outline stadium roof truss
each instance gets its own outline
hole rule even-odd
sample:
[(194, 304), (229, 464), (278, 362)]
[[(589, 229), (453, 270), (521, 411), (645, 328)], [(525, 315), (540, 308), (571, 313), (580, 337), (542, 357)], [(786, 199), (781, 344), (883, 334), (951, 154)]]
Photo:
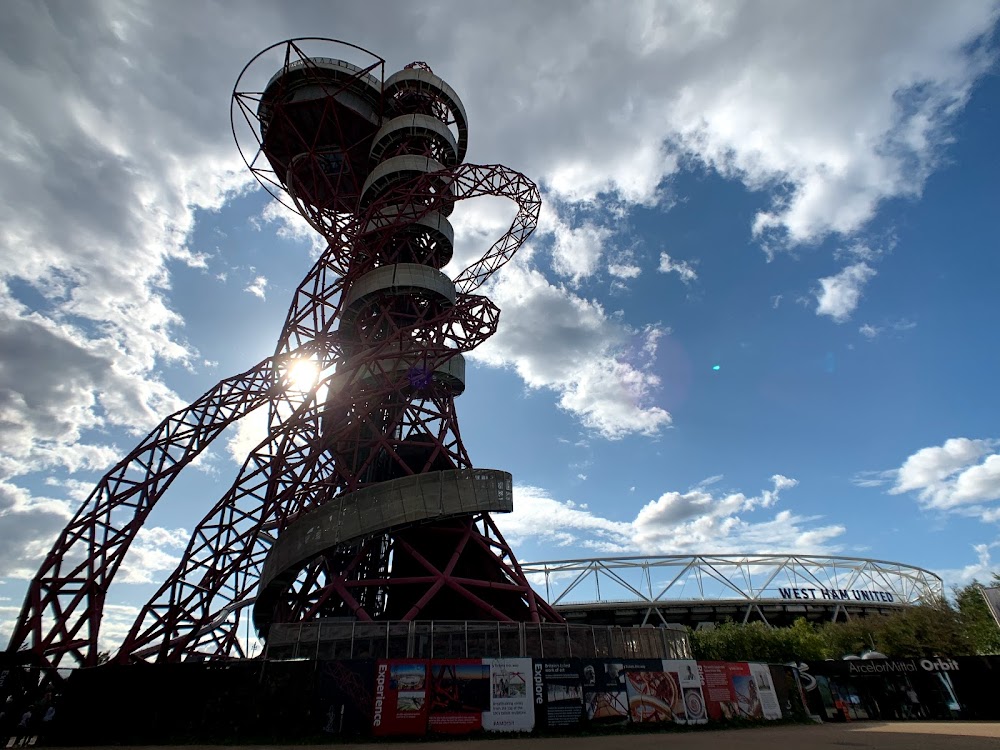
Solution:
[(942, 578), (927, 570), (898, 562), (841, 556), (763, 554), (759, 555), (680, 555), (641, 557), (620, 557), (548, 561), (523, 564), (523, 571), (536, 586), (544, 584), (546, 599), (559, 609), (624, 607), (646, 607), (643, 625), (652, 620), (667, 621), (662, 610), (681, 605), (741, 604), (744, 623), (755, 614), (767, 622), (761, 605), (821, 605), (831, 610), (832, 619), (849, 618), (851, 609), (897, 607), (931, 602), (944, 596)]

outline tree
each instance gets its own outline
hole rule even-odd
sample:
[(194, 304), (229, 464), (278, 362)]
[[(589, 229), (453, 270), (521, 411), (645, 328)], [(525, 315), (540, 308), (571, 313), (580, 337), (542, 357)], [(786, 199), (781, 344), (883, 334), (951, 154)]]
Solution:
[[(990, 611), (981, 591), (982, 586), (978, 581), (974, 580), (965, 587), (954, 589), (954, 594), (963, 628), (971, 644), (974, 653), (982, 655), (991, 654), (1000, 654), (1000, 630)], [(994, 573), (992, 586), (1000, 586), (1000, 575)]]
[(912, 607), (902, 608), (887, 616), (875, 619), (871, 633), (876, 649), (891, 657), (921, 657), (942, 655), (951, 656), (969, 655), (974, 652), (971, 643), (964, 630), (958, 611), (942, 598), (935, 602)]
[(825, 657), (824, 644), (817, 630), (801, 617), (789, 628), (773, 628), (761, 622), (755, 622), (744, 624), (724, 623), (713, 630), (692, 631), (691, 638), (695, 658), (703, 660), (785, 662), (796, 660), (819, 660)]
[(695, 658), (706, 660), (781, 662), (839, 659), (846, 655), (858, 655), (869, 650), (876, 650), (892, 658), (969, 655), (980, 651), (967, 630), (967, 619), (946, 601), (942, 599), (924, 605), (902, 608), (888, 615), (856, 618), (846, 622), (811, 624), (800, 618), (790, 627), (774, 628), (760, 622), (744, 624), (725, 623), (710, 631), (692, 631), (691, 640)]

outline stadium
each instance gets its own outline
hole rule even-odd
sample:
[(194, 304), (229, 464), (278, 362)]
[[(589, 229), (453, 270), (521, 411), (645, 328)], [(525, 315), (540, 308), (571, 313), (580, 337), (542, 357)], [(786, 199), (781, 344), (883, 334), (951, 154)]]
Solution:
[(568, 622), (595, 625), (659, 625), (674, 623), (703, 628), (725, 621), (745, 622), (760, 621), (776, 626), (789, 625), (800, 616), (812, 622), (839, 621), (875, 614), (888, 614), (903, 608), (933, 601), (945, 595), (942, 579), (926, 569), (898, 562), (853, 557), (776, 554), (744, 555), (723, 554), (596, 558), (537, 562), (521, 565), (529, 579)]

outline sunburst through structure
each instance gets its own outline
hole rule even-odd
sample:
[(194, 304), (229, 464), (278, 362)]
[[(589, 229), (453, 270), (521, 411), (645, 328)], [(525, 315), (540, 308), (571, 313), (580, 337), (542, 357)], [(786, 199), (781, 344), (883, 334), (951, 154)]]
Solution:
[[(512, 510), (512, 478), (507, 472), (474, 468), (460, 437), (454, 401), (467, 387), (464, 354), (495, 333), (500, 310), (476, 290), (514, 254), (536, 226), (541, 201), (534, 183), (505, 166), (465, 164), (469, 125), (458, 94), (424, 63), (414, 63), (385, 78), (385, 61), (364, 49), (331, 39), (283, 41), (256, 56), (239, 77), (232, 99), (233, 130), (247, 165), (264, 187), (321, 233), (329, 245), (297, 289), (274, 354), (245, 372), (224, 380), (186, 408), (168, 417), (105, 476), (61, 533), (31, 585), (8, 650), (27, 651), (42, 668), (95, 664), (105, 596), (133, 539), (174, 478), (230, 424), (261, 406), (269, 410), (269, 434), (250, 453), (233, 485), (199, 522), (180, 563), (138, 615), (115, 658), (120, 661), (243, 657), (240, 620), (250, 616), (261, 638), (273, 625), (334, 617), (362, 621), (436, 619), (541, 622), (562, 618), (534, 593), (489, 514)], [(441, 270), (452, 260), (454, 236), (448, 217), (458, 201), (480, 196), (508, 197), (518, 208), (509, 230), (453, 279)]]

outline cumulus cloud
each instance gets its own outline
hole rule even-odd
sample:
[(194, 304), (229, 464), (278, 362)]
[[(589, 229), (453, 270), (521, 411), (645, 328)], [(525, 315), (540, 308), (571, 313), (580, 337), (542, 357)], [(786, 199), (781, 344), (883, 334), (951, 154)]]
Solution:
[(243, 289), (245, 291), (263, 300), (266, 298), (266, 290), (268, 283), (266, 276), (259, 275), (252, 279), (254, 280)]
[(975, 561), (958, 568), (939, 569), (935, 571), (939, 574), (947, 587), (956, 586), (961, 587), (969, 584), (974, 580), (984, 583), (990, 582), (998, 567), (992, 558), (991, 550), (1000, 546), (1000, 541), (992, 543), (983, 543), (972, 545), (972, 550), (975, 554)]
[[(612, 195), (618, 207), (656, 204), (663, 196), (663, 183), (688, 156), (756, 190), (780, 186), (776, 202), (755, 219), (758, 235), (793, 243), (814, 241), (831, 232), (854, 233), (886, 197), (917, 194), (936, 162), (950, 123), (988, 62), (974, 43), (997, 19), (993, 5), (881, 3), (857, 8), (832, 4), (818, 12), (792, 4), (712, 3), (594, 4), (584, 13), (570, 13), (558, 3), (532, 9), (532, 23), (507, 8), (486, 3), (441, 4), (419, 9), (392, 5), (338, 9), (338, 35), (368, 40), (372, 13), (386, 18), (370, 45), (389, 55), (389, 71), (435, 48), (434, 66), (461, 92), (475, 118), (470, 161), (503, 161), (526, 171), (562, 203), (576, 205)], [(2, 315), (21, 324), (29, 314), (130, 381), (117, 390), (79, 381), (66, 402), (66, 415), (76, 415), (68, 437), (105, 419), (141, 428), (174, 397), (157, 370), (164, 364), (197, 361), (170, 301), (171, 263), (204, 267), (206, 259), (186, 245), (198, 210), (218, 208), (249, 179), (230, 142), (226, 104), (238, 66), (266, 43), (314, 27), (324, 12), (319, 4), (301, 3), (281, 11), (272, 3), (240, 3), (244, 34), (230, 34), (233, 6), (110, 2), (72, 9), (14, 1), (8, 5), (0, 40), (2, 48), (0, 230)], [(559, 230), (553, 268), (575, 283), (595, 272), (609, 228), (592, 219)], [(268, 206), (263, 217), (283, 236), (315, 241), (293, 214)], [(11, 279), (29, 287), (48, 301), (29, 312), (19, 307)], [(16, 387), (7, 401), (22, 423), (42, 424)], [(532, 66), (497, 66), (508, 57), (511, 38)], [(43, 379), (53, 363), (39, 359), (31, 370)], [(611, 274), (631, 278), (635, 267), (621, 264)], [(122, 404), (100, 397), (113, 392), (127, 392)]]
[(608, 272), (613, 276), (620, 279), (634, 279), (641, 275), (641, 268), (637, 265), (629, 263), (616, 264), (611, 262), (608, 266)]
[(697, 274), (693, 266), (696, 261), (692, 262), (681, 260), (674, 260), (668, 253), (662, 252), (660, 256), (658, 270), (661, 273), (668, 273), (675, 272), (685, 284), (689, 283), (697, 279)]
[[(897, 478), (891, 493), (917, 492), (921, 498), (934, 507), (950, 507), (969, 499), (977, 499), (994, 494), (983, 480), (993, 473), (997, 456), (991, 452), (999, 444), (994, 440), (976, 440), (965, 438), (951, 438), (942, 445), (923, 448), (907, 458), (897, 472)], [(995, 495), (1000, 497), (1000, 482), (996, 482)], [(979, 490), (970, 497), (970, 491), (974, 487)], [(965, 493), (960, 489), (960, 485), (965, 488)]]
[(254, 226), (260, 229), (269, 225), (274, 227), (278, 237), (304, 244), (309, 248), (311, 254), (314, 258), (319, 256), (327, 247), (326, 240), (299, 213), (292, 211), (274, 199), (266, 204), (260, 215), (261, 222), (254, 222)]
[(36, 571), (56, 536), (69, 519), (74, 509), (65, 500), (34, 495), (26, 490), (9, 482), (0, 482), (0, 577), (21, 578), (30, 578)]
[(226, 440), (226, 450), (231, 459), (238, 465), (242, 465), (251, 451), (264, 441), (268, 434), (268, 409), (265, 405), (251, 412), (238, 421), (233, 429), (233, 434)]
[(976, 517), (984, 521), (1000, 521), (1000, 454), (1000, 439), (973, 439), (960, 437), (946, 440), (942, 445), (923, 448), (910, 455), (899, 468), (882, 471), (863, 472), (854, 482), (862, 486), (881, 486), (890, 484), (889, 494), (914, 494), (922, 507)]
[(560, 222), (554, 227), (554, 240), (552, 248), (553, 270), (559, 275), (570, 279), (573, 284), (578, 284), (581, 280), (594, 274), (597, 270), (607, 241), (611, 234), (609, 228), (597, 226), (590, 221), (574, 227)]
[(866, 323), (859, 328), (859, 332), (864, 336), (870, 340), (874, 339), (878, 336), (882, 329)]
[[(0, 61), (0, 168), (0, 348), (9, 353), (0, 367), (0, 408), (3, 412), (5, 468), (8, 475), (61, 464), (70, 471), (107, 464), (108, 446), (80, 444), (87, 430), (115, 425), (142, 431), (181, 403), (157, 370), (164, 364), (188, 365), (195, 354), (180, 332), (182, 322), (169, 302), (171, 263), (204, 268), (206, 259), (184, 243), (194, 224), (196, 208), (216, 208), (246, 180), (225, 140), (224, 123), (202, 97), (227, 90), (203, 75), (214, 66), (158, 64), (147, 67), (134, 61), (172, 59), (182, 38), (169, 32), (188, 27), (179, 17), (161, 19), (151, 36), (143, 7), (128, 10), (113, 3), (69, 9), (16, 2), (5, 8)], [(211, 45), (204, 46), (202, 62), (211, 58)], [(45, 303), (27, 306), (23, 300), (39, 298)]]
[(149, 425), (155, 422), (157, 413), (172, 411), (181, 402), (166, 386), (156, 380), (142, 381), (135, 376), (143, 369), (121, 356), (110, 340), (94, 341), (68, 323), (59, 323), (37, 314), (3, 316), (0, 311), (0, 349), (11, 354), (0, 360), (0, 475), (9, 477), (44, 468), (59, 468), (71, 471), (103, 468), (117, 461), (117, 450), (105, 444), (81, 441), (85, 430), (106, 425)]
[(162, 579), (155, 574), (173, 570), (180, 561), (179, 553), (185, 549), (190, 539), (190, 533), (183, 528), (169, 529), (161, 527), (147, 527), (139, 530), (123, 560), (120, 573), (115, 577), (115, 583), (159, 583)]
[(611, 520), (571, 501), (558, 501), (543, 489), (527, 486), (515, 486), (514, 513), (496, 517), (503, 533), (514, 545), (529, 540), (609, 554), (681, 554), (710, 549), (714, 552), (775, 552), (828, 553), (836, 549), (836, 539), (846, 531), (842, 525), (817, 525), (818, 516), (798, 516), (785, 509), (759, 518), (753, 514), (772, 507), (778, 502), (780, 493), (797, 485), (797, 480), (774, 474), (771, 487), (752, 497), (739, 492), (712, 493), (701, 485), (686, 492), (669, 491), (642, 506), (632, 520)]
[(652, 403), (660, 381), (651, 369), (655, 357), (656, 341), (663, 331), (654, 326), (642, 332), (634, 332), (609, 315), (599, 303), (586, 299), (548, 281), (540, 271), (525, 263), (511, 263), (490, 286), (489, 295), (503, 311), (501, 328), (488, 342), (471, 354), (472, 358), (490, 365), (513, 368), (529, 387), (550, 389), (557, 394), (559, 406), (576, 415), (585, 426), (609, 438), (618, 438), (630, 433), (654, 434), (671, 423), (669, 413)]
[(839, 274), (819, 279), (820, 289), (816, 294), (818, 305), (815, 312), (819, 315), (827, 315), (839, 323), (846, 321), (858, 306), (864, 286), (877, 272), (865, 262), (845, 267)]
[[(477, 106), (486, 96), (513, 103), (491, 125), (511, 134), (519, 163), (535, 165), (551, 189), (568, 199), (590, 199), (602, 192), (614, 192), (632, 202), (655, 202), (663, 179), (678, 170), (677, 155), (690, 155), (757, 190), (782, 185), (781, 197), (754, 219), (757, 236), (779, 235), (782, 242), (811, 242), (830, 232), (852, 233), (866, 223), (885, 197), (918, 194), (947, 137), (942, 131), (966, 102), (971, 85), (988, 64), (972, 43), (994, 23), (996, 8), (986, 5), (953, 8), (890, 2), (860, 7), (829, 5), (819, 12), (791, 3), (619, 4), (593, 3), (585, 14), (568, 15), (557, 3), (536, 10), (532, 24), (525, 26), (515, 14), (499, 12), (456, 17), (446, 28), (463, 67), (454, 77), (469, 92), (477, 81), (491, 84), (468, 96)], [(501, 76), (488, 60), (502, 58), (501, 46), (512, 37), (532, 66)], [(583, 85), (565, 86), (561, 78), (568, 74)], [(477, 31), (486, 26), (496, 32), (487, 40)], [(600, 91), (601, 108), (595, 108), (593, 91)], [(489, 148), (499, 137), (489, 131)], [(633, 71), (624, 79), (616, 70)]]

